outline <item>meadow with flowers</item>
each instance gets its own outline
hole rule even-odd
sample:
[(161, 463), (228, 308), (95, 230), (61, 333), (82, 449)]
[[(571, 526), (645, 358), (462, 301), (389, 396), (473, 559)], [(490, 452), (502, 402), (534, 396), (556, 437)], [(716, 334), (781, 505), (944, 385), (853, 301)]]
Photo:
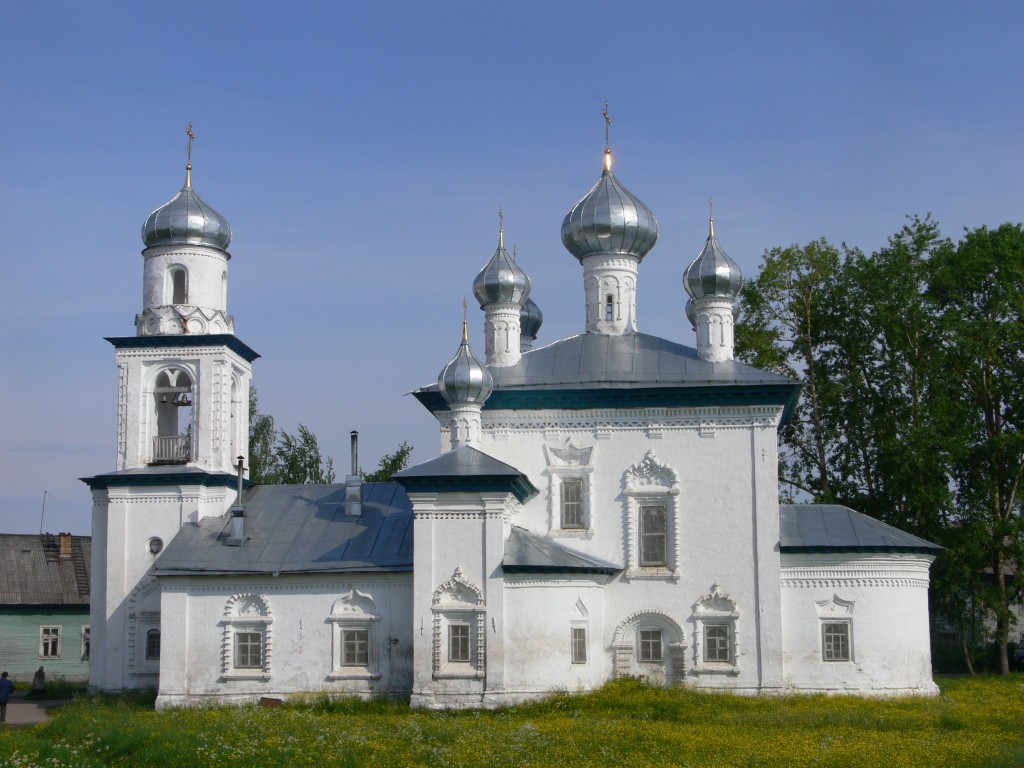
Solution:
[(223, 766), (236, 765), (327, 768), (331, 766), (637, 766), (839, 766), (959, 768), (1024, 765), (1024, 676), (942, 679), (940, 697), (876, 699), (814, 696), (748, 697), (650, 686), (636, 680), (618, 681), (585, 695), (558, 694), (535, 704), (490, 711), (420, 711), (401, 704), (310, 695), (277, 708), (224, 707), (154, 711), (151, 696), (82, 697), (54, 711), (51, 721), (25, 730), (0, 730), (0, 763), (15, 768), (90, 768), (94, 766)]

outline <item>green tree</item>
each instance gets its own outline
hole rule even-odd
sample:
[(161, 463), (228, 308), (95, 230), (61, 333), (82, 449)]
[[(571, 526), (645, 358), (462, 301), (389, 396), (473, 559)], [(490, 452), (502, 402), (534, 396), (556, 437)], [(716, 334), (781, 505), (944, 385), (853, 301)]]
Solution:
[(322, 455), (316, 435), (305, 426), (300, 424), (297, 434), (293, 435), (283, 430), (278, 432), (272, 416), (259, 413), (257, 392), (254, 387), (250, 389), (249, 443), (250, 447), (250, 479), (255, 483), (270, 484), (333, 483), (335, 478), (333, 459)]
[(379, 461), (378, 469), (371, 473), (359, 472), (365, 482), (387, 482), (393, 474), (407, 467), (413, 447), (403, 441), (393, 453), (383, 455)]
[(954, 395), (959, 417), (961, 446), (953, 473), (960, 526), (982, 534), (976, 537), (992, 578), (986, 582), (978, 597), (994, 615), (1001, 673), (1009, 672), (1008, 641), (1014, 618), (1009, 606), (1019, 599), (1019, 583), (1008, 580), (1007, 573), (1019, 573), (1022, 558), (1021, 481), (1024, 476), (1024, 257), (1024, 232), (1020, 224), (1005, 224), (992, 231), (984, 227), (968, 232), (955, 247), (950, 245), (937, 256), (930, 292), (936, 302), (943, 326), (943, 361), (957, 385)]

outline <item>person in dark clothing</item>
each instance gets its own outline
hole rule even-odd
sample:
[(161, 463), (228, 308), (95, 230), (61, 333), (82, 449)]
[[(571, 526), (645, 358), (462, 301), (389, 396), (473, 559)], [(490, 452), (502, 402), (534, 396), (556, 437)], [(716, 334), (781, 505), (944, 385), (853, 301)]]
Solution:
[(14, 690), (14, 683), (9, 679), (8, 672), (4, 671), (0, 675), (0, 722), (5, 722), (7, 706), (10, 697)]

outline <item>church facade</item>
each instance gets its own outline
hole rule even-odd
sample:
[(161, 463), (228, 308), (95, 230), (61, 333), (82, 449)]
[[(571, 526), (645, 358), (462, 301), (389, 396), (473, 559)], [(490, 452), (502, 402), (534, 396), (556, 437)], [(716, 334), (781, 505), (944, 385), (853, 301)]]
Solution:
[(562, 222), (562, 242), (583, 268), (585, 325), (580, 334), (537, 347), (541, 312), (529, 297), (530, 280), (505, 248), (503, 239), (472, 285), (484, 315), (485, 360), (470, 349), (466, 324), (456, 353), (433, 384), (412, 393), (439, 423), (441, 455), (397, 473), (389, 483), (363, 483), (355, 465), (343, 484), (256, 487), (245, 480), (249, 384), (256, 353), (237, 337), (226, 304), (230, 227), (191, 187), (191, 163), (181, 193), (150, 215), (143, 228), (144, 300), (134, 336), (112, 337), (118, 371), (118, 462), (115, 471), (86, 479), (94, 498), (91, 685), (100, 691), (156, 686), (159, 707), (276, 697), (311, 691), (407, 697), (418, 707), (480, 707), (519, 702), (556, 690), (589, 690), (619, 675), (642, 676), (658, 683), (761, 693), (816, 691), (878, 695), (937, 693), (931, 677), (928, 611), (929, 567), (939, 547), (841, 506), (779, 504), (777, 431), (793, 411), (801, 384), (733, 360), (734, 309), (743, 277), (718, 242), (712, 218), (704, 248), (682, 275), (696, 348), (639, 332), (636, 320), (638, 275), (659, 231), (653, 213), (614, 177), (607, 147), (604, 172)]

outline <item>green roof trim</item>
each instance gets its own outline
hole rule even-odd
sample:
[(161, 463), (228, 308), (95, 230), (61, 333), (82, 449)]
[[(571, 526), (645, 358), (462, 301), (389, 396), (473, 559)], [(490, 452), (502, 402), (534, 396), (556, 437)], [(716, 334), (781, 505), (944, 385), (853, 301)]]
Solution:
[(177, 334), (171, 335), (137, 336), (123, 337), (104, 337), (117, 349), (167, 349), (171, 348), (225, 346), (248, 362), (252, 362), (261, 356), (232, 334), (217, 334), (197, 335)]

